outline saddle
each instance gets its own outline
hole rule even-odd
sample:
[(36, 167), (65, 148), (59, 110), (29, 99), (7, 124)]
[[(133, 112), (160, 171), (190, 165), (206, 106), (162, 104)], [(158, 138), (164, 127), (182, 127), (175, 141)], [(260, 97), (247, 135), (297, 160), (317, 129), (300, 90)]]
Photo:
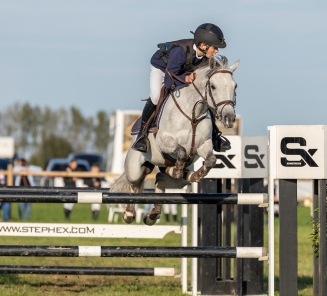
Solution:
[[(149, 133), (153, 133), (155, 138), (159, 128), (159, 123), (163, 109), (168, 98), (169, 94), (169, 89), (168, 89), (164, 86), (162, 86), (158, 103), (155, 110), (152, 115), (151, 115), (144, 128), (143, 132)], [(139, 132), (141, 127), (142, 117), (139, 117), (136, 121), (132, 127), (131, 131), (131, 135), (137, 135)]]

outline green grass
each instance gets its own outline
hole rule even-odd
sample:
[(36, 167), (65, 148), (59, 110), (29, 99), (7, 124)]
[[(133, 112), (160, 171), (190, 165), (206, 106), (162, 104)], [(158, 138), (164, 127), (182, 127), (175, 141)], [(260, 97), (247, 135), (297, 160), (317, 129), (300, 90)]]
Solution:
[[(0, 296), (25, 295), (88, 295), (170, 295), (182, 295), (181, 290), (180, 279), (168, 277), (139, 277), (97, 276), (53, 275), (0, 275)], [(122, 267), (176, 267), (180, 272), (180, 259), (176, 258), (114, 258), (82, 257), (78, 258), (62, 257), (1, 257), (1, 264), (16, 265), (22, 265), (95, 266)], [(164, 239), (103, 239), (71, 238), (1, 237), (1, 244), (30, 245), (70, 245), (137, 246), (180, 246), (181, 236), (170, 232)], [(31, 217), (28, 222), (57, 223), (65, 222), (62, 204), (33, 204)], [(74, 206), (69, 223), (98, 224), (107, 224), (108, 213), (106, 207), (102, 205), (99, 219), (95, 223), (91, 218), (91, 212), (90, 205), (79, 204)], [(17, 205), (13, 204), (11, 222), (19, 222)], [(160, 224), (166, 224), (162, 220)]]
[[(313, 295), (313, 251), (310, 239), (309, 239), (311, 230), (310, 225), (311, 218), (310, 217), (310, 209), (302, 206), (298, 206), (298, 212), (297, 210), (298, 218), (298, 295), (308, 296), (309, 295)], [(279, 219), (275, 218), (275, 285), (275, 295), (279, 295), (279, 227)], [(268, 289), (268, 266), (269, 265), (265, 264), (265, 280), (266, 294)], [(267, 227), (265, 227), (265, 246), (268, 246), (267, 231)]]
[[(30, 275), (0, 275), (0, 296), (31, 295), (97, 295), (128, 295), (132, 296), (147, 295), (160, 295), (175, 296), (182, 295), (180, 279), (168, 277), (134, 277), (100, 276)], [(79, 258), (61, 257), (1, 257), (1, 264), (18, 265), (43, 265), (88, 266), (133, 267), (176, 267), (180, 272), (180, 259), (174, 258), (113, 258), (83, 257)], [(163, 240), (139, 239), (106, 239), (60, 238), (12, 237), (0, 237), (1, 244), (30, 245), (87, 245), (148, 246), (180, 246), (180, 235), (170, 233)], [(298, 206), (298, 279), (299, 295), (313, 295), (312, 284), (312, 250), (309, 238), (310, 228), (308, 224), (310, 217), (309, 209)], [(28, 222), (57, 223), (65, 223), (62, 204), (32, 204), (32, 215)], [(95, 224), (93, 223), (107, 224), (108, 215), (106, 207), (102, 205), (99, 219), (95, 223), (91, 218), (91, 212), (90, 205), (76, 204), (72, 213), (70, 223)], [(278, 219), (275, 219), (275, 277), (276, 295), (278, 295), (278, 274), (279, 270), (278, 257)], [(17, 205), (13, 203), (12, 214), (12, 222), (19, 222)], [(268, 284), (268, 267), (265, 262), (265, 288), (267, 294)], [(267, 227), (265, 233), (265, 246), (267, 246)], [(162, 220), (160, 224), (166, 224)], [(189, 242), (191, 237), (189, 232)]]

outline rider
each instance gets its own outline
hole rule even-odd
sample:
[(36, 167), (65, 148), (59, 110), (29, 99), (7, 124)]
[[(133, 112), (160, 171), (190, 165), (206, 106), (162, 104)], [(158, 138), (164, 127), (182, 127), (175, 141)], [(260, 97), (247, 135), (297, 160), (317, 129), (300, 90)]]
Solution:
[[(158, 44), (159, 49), (154, 54), (151, 59), (150, 76), (150, 98), (148, 98), (142, 113), (142, 118), (141, 127), (136, 140), (132, 148), (141, 152), (147, 152), (147, 131), (144, 131), (144, 127), (155, 109), (160, 97), (161, 89), (163, 85), (167, 88), (172, 90), (177, 86), (183, 85), (183, 80), (187, 84), (191, 84), (195, 79), (197, 75), (196, 68), (205, 63), (209, 58), (218, 53), (219, 48), (225, 48), (226, 44), (223, 33), (219, 27), (210, 23), (206, 23), (199, 26), (194, 33), (190, 31), (194, 35), (194, 39), (185, 39), (166, 43)], [(174, 78), (167, 73), (166, 69), (168, 69), (180, 79), (180, 80)], [(224, 145), (225, 140), (221, 138), (221, 145)], [(217, 133), (220, 131), (217, 129), (212, 129)]]

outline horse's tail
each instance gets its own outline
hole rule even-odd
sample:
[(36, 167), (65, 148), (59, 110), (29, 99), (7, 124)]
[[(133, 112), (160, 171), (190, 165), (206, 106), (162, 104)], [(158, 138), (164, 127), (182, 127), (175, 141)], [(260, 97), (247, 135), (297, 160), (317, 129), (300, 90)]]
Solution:
[(111, 187), (110, 190), (110, 192), (120, 192), (131, 193), (132, 191), (131, 185), (129, 183), (126, 177), (126, 173), (124, 172), (114, 183)]

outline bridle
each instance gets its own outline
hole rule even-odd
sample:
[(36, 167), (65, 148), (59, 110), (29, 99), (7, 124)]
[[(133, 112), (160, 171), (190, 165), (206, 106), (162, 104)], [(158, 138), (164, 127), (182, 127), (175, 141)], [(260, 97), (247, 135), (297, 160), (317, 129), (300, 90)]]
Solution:
[[(213, 97), (211, 89), (210, 79), (214, 74), (221, 73), (228, 73), (232, 75), (232, 71), (225, 69), (217, 70), (212, 72), (208, 77), (208, 79), (205, 85), (205, 93), (203, 96), (193, 81), (192, 85), (198, 93), (201, 96), (202, 100), (196, 102), (193, 108), (192, 113), (192, 117), (188, 116), (181, 108), (176, 99), (173, 92), (175, 88), (174, 80), (173, 77), (179, 81), (185, 84), (186, 82), (181, 79), (167, 68), (166, 70), (170, 77), (172, 81), (172, 85), (171, 89), (170, 94), (176, 106), (183, 115), (191, 122), (192, 128), (192, 139), (189, 160), (190, 164), (194, 156), (194, 149), (196, 132), (196, 128), (199, 123), (205, 118), (209, 109), (215, 116), (215, 117), (221, 120), (222, 116), (222, 111), (227, 105), (231, 105), (234, 109), (236, 105), (236, 95), (234, 92), (234, 100), (226, 100), (216, 103)], [(202, 112), (196, 117), (195, 110), (199, 103), (205, 102), (206, 106)], [(209, 97), (210, 97), (214, 107), (211, 107), (208, 103), (207, 96), (209, 92)], [(218, 112), (218, 107), (222, 106), (220, 114)]]
[[(210, 109), (217, 119), (221, 120), (222, 118), (223, 109), (228, 105), (232, 106), (234, 109), (236, 105), (236, 94), (234, 90), (234, 100), (224, 100), (218, 103), (214, 100), (211, 89), (210, 79), (214, 74), (221, 73), (227, 73), (232, 75), (231, 71), (224, 69), (220, 69), (222, 70), (217, 70), (211, 73), (206, 83), (205, 88), (205, 93), (203, 96), (197, 87), (194, 83), (195, 82), (192, 83), (195, 89), (201, 97), (203, 101), (207, 102), (208, 103), (208, 101), (207, 97), (208, 93), (214, 107), (212, 107), (208, 104), (208, 109)], [(221, 105), (222, 107), (219, 114), (219, 110), (218, 110)]]

